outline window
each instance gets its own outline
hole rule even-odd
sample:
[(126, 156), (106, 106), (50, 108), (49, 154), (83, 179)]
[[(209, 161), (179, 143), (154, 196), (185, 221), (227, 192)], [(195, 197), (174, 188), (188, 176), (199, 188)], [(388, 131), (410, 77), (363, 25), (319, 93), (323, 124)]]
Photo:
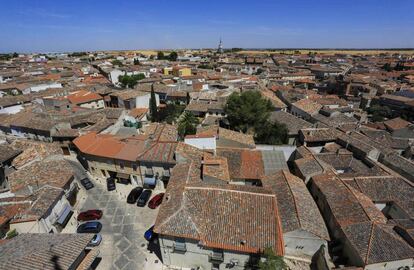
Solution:
[(134, 165), (132, 166), (134, 171), (137, 171), (137, 165), (136, 164), (132, 164)]
[(214, 266), (214, 264), (218, 264), (218, 265), (224, 261), (224, 257), (223, 250), (219, 249), (214, 249), (211, 255), (210, 256), (210, 261)]
[(185, 239), (181, 238), (176, 238), (173, 249), (173, 252), (180, 253), (185, 253), (186, 251), (186, 246)]
[(121, 163), (119, 164), (121, 169), (124, 169), (124, 165), (125, 164)]

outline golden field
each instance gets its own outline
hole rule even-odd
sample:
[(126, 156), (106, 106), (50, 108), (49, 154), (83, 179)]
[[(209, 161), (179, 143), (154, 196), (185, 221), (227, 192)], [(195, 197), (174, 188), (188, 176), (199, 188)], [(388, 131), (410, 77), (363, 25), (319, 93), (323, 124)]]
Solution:
[(287, 54), (294, 54), (298, 51), (302, 54), (308, 54), (309, 52), (313, 53), (322, 54), (326, 54), (330, 55), (335, 54), (339, 54), (362, 55), (375, 55), (383, 53), (388, 54), (414, 54), (414, 50), (385, 50), (387, 49), (381, 50), (351, 50), (353, 49), (345, 50), (333, 50), (335, 49), (330, 50), (297, 50), (294, 49), (290, 50), (251, 50), (241, 51), (237, 54), (246, 54), (250, 55), (255, 54), (278, 54), (282, 53)]

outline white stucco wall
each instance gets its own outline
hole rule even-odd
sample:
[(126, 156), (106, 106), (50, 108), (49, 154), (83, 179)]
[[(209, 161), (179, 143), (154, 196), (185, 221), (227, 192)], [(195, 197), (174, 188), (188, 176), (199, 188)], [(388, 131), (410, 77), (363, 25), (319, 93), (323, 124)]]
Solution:
[(284, 233), (284, 237), (285, 251), (286, 255), (298, 257), (304, 257), (308, 256), (312, 257), (318, 250), (323, 244), (327, 246), (326, 240), (324, 240), (306, 231), (302, 230), (298, 230)]
[(98, 109), (103, 108), (105, 107), (103, 98), (102, 100), (94, 101), (86, 103), (81, 104), (78, 106), (85, 108)]
[[(197, 269), (197, 267), (201, 267), (201, 269), (212, 269), (212, 264), (209, 260), (209, 256), (213, 253), (212, 249), (203, 248), (202, 246), (198, 245), (198, 241), (186, 239), (186, 248), (187, 250), (184, 254), (182, 253), (173, 252), (174, 242), (172, 239), (166, 238), (160, 236), (159, 240), (160, 242), (160, 247), (163, 260), (163, 264), (170, 266), (176, 267), (191, 268)], [(244, 269), (245, 264), (249, 259), (249, 254), (244, 253), (232, 252), (224, 250), (223, 255), (224, 260), (220, 265), (220, 270), (230, 269), (225, 267), (226, 265), (232, 262), (235, 262), (235, 266), (231, 269), (236, 270), (240, 270)]]
[[(149, 103), (151, 95), (149, 92), (147, 95), (140, 96), (136, 98), (136, 108), (149, 108)], [(160, 102), (159, 99), (159, 95), (157, 94), (155, 94), (156, 101), (156, 105), (159, 106)]]
[(203, 138), (185, 138), (184, 141), (185, 143), (198, 148), (199, 149), (216, 149), (216, 139), (213, 135), (213, 137)]
[(126, 72), (116, 69), (115, 69), (111, 71), (109, 75), (111, 82), (115, 85), (119, 83), (118, 78), (120, 75), (124, 75), (125, 73)]
[(0, 114), (15, 114), (19, 112), (23, 109), (23, 106), (21, 105), (15, 105), (13, 106), (12, 106), (0, 109)]
[(367, 265), (365, 268), (365, 270), (396, 270), (405, 269), (404, 267), (408, 267), (407, 269), (413, 269), (414, 267), (414, 258), (410, 258), (408, 259), (396, 261), (392, 261), (384, 263), (382, 263)]
[(49, 233), (52, 229), (55, 233), (57, 231), (54, 225), (64, 207), (69, 204), (65, 196), (61, 196), (63, 197), (56, 203), (49, 215), (43, 219), (35, 221), (22, 222), (18, 223), (13, 223), (9, 225), (11, 230), (15, 229), (19, 233)]
[(62, 84), (60, 83), (52, 83), (48, 84), (43, 84), (32, 86), (24, 90), (23, 91), (24, 94), (27, 94), (31, 92), (38, 92), (46, 90), (52, 88), (62, 88)]

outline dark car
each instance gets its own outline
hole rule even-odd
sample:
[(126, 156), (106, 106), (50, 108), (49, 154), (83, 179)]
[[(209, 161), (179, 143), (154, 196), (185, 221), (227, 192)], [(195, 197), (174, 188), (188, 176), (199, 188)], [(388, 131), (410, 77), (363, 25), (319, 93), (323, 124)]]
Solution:
[(91, 221), (93, 222), (87, 222), (82, 224), (78, 226), (77, 231), (77, 233), (98, 233), (100, 232), (102, 228), (102, 224), (101, 223), (96, 221)]
[(132, 189), (127, 198), (127, 203), (132, 204), (136, 203), (137, 200), (141, 194), (143, 190), (143, 188), (141, 187), (134, 187), (136, 188)]
[(112, 191), (116, 189), (115, 179), (111, 177), (109, 178), (107, 178), (107, 189), (108, 191)]
[(137, 206), (144, 207), (151, 196), (152, 192), (152, 191), (147, 189), (145, 190), (141, 193), (141, 194), (138, 199)]
[(158, 207), (161, 203), (164, 195), (164, 193), (160, 193), (156, 195), (149, 201), (148, 206), (149, 208), (154, 209)]
[(148, 241), (152, 241), (157, 234), (153, 231), (154, 227), (154, 225), (148, 229), (144, 234), (144, 238)]
[(90, 180), (89, 178), (84, 178), (80, 180), (81, 183), (86, 190), (88, 190), (94, 187), (94, 185)]
[(79, 213), (78, 217), (77, 218), (78, 221), (84, 221), (97, 220), (101, 219), (103, 212), (100, 210), (89, 210)]

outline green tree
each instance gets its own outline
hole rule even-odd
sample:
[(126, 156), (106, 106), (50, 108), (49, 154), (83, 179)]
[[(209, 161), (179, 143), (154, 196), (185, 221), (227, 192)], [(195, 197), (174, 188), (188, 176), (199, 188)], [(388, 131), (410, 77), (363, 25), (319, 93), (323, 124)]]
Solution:
[(284, 261), (282, 256), (277, 256), (271, 248), (266, 248), (264, 252), (263, 256), (265, 260), (259, 262), (259, 269), (262, 270), (280, 270), (289, 269)]
[(134, 59), (134, 63), (133, 61), (134, 65), (139, 65), (140, 63), (141, 62), (137, 59)]
[(288, 129), (285, 124), (277, 123), (279, 122), (271, 123), (267, 121), (262, 125), (264, 126), (256, 128), (255, 140), (257, 143), (266, 144), (276, 145), (285, 144), (288, 142)]
[(151, 121), (154, 122), (158, 121), (158, 111), (156, 102), (156, 98), (155, 93), (153, 87), (151, 90), (151, 94), (149, 102), (149, 110)]
[(119, 60), (114, 60), (110, 63), (112, 63), (112, 65), (117, 66), (122, 66), (123, 65), (121, 61)]
[(199, 123), (198, 119), (190, 112), (184, 112), (184, 113), (180, 118), (178, 122), (178, 134), (182, 140), (186, 135), (191, 135), (196, 133), (196, 128)]
[(231, 128), (239, 131), (246, 132), (259, 128), (263, 127), (267, 120), (271, 111), (274, 110), (270, 100), (263, 98), (261, 94), (257, 91), (246, 91), (240, 94), (236, 93), (231, 94), (226, 104), (225, 108), (225, 112)]
[(18, 55), (15, 51), (12, 56), (13, 58), (17, 58), (18, 56)]
[(398, 62), (394, 68), (394, 70), (398, 71), (402, 71), (405, 70), (405, 67), (403, 62)]
[(170, 103), (171, 104), (167, 104), (165, 107), (158, 111), (158, 121), (161, 122), (166, 122), (170, 124), (174, 123), (179, 117), (183, 112), (186, 106), (178, 104)]
[(188, 105), (189, 104), (191, 100), (189, 92), (187, 92), (186, 97), (186, 104)]
[(392, 112), (390, 108), (386, 106), (383, 106), (376, 104), (374, 105), (373, 105), (367, 109), (368, 113), (371, 114), (371, 120), (374, 122), (380, 122), (384, 121), (385, 118), (391, 118), (392, 116)]
[(382, 66), (382, 70), (383, 69), (388, 72), (392, 71), (392, 67), (391, 67), (390, 63), (386, 63)]
[(162, 60), (165, 59), (164, 53), (161, 51), (160, 50), (157, 54), (157, 58), (158, 60)]
[(145, 77), (145, 75), (141, 73), (140, 74), (132, 75), (131, 76), (127, 75), (121, 75), (118, 77), (118, 81), (119, 81), (122, 87), (131, 88), (132, 88), (136, 85), (138, 81), (144, 79)]
[(170, 53), (168, 57), (170, 61), (176, 61), (178, 57), (178, 56), (177, 52), (174, 51)]

